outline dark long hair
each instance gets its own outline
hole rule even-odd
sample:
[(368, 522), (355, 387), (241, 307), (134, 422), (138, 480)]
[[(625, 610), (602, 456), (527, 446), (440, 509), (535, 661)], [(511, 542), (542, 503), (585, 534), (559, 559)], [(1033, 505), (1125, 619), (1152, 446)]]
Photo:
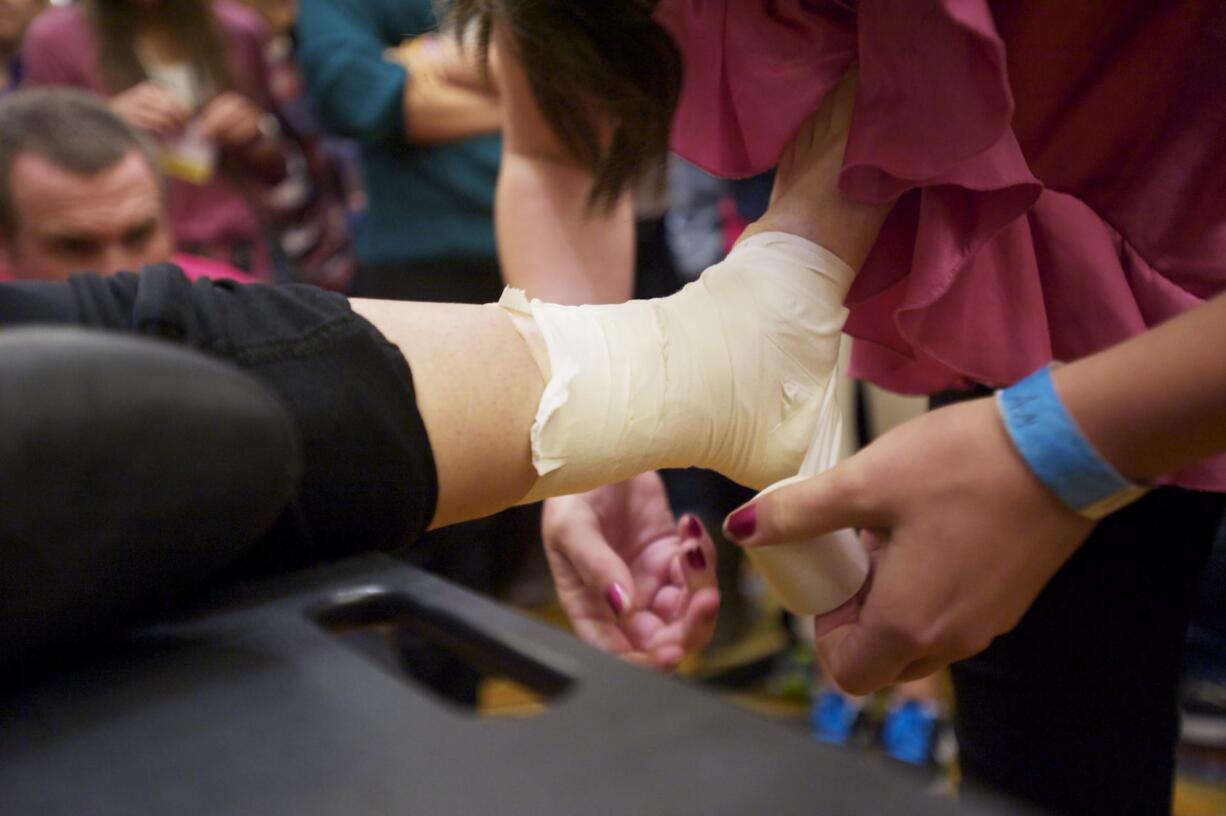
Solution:
[(461, 30), (475, 24), (483, 50), (488, 46), (492, 23), (496, 20), (506, 26), (542, 114), (567, 149), (595, 177), (590, 204), (610, 206), (622, 192), (660, 165), (667, 153), (670, 129), (681, 89), (682, 61), (677, 45), (652, 16), (658, 0), (452, 0), (452, 18)]
[[(233, 81), (226, 46), (220, 27), (207, 0), (166, 0), (160, 12), (160, 23), (168, 29), (168, 33), (185, 49), (188, 61), (201, 77), (206, 78), (215, 92), (233, 89)], [(138, 32), (138, 17), (129, 0), (86, 0), (85, 7), (98, 37), (100, 66), (105, 84), (111, 93), (118, 93), (146, 79), (147, 75), (136, 53), (136, 39)]]

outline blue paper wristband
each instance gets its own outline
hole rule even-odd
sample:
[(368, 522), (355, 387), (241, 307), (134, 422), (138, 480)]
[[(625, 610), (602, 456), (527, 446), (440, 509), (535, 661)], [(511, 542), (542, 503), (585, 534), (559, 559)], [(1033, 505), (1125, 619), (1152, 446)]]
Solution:
[(1100, 518), (1139, 498), (1149, 488), (1135, 484), (1121, 475), (1093, 449), (1067, 411), (1055, 391), (1049, 367), (1044, 367), (1012, 386), (997, 392), (997, 407), (1013, 444), (1034, 475), (1067, 506), (1082, 515), (1095, 519)]

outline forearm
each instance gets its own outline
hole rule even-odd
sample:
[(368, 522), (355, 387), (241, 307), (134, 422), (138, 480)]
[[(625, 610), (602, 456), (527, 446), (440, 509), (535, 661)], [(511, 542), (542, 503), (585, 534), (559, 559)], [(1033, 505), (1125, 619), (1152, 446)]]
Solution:
[(508, 285), (525, 289), (529, 296), (556, 303), (614, 303), (626, 300), (632, 295), (634, 258), (634, 223), (632, 199), (625, 195), (612, 209), (589, 211), (586, 205), (592, 182), (590, 174), (574, 164), (504, 152), (495, 199), (496, 232), (503, 274)]
[[(406, 41), (384, 53), (386, 58), (404, 65), (413, 73), (428, 72), (444, 83), (491, 97), (498, 97), (498, 90), (493, 78), (493, 73), (480, 59), (480, 53), (475, 45), (462, 45), (452, 34), (428, 33)], [(496, 62), (496, 49), (491, 48), (488, 54), (490, 64)]]
[(566, 304), (622, 302), (631, 296), (633, 285), (634, 247), (633, 203), (628, 192), (609, 208), (588, 207), (594, 181), (592, 171), (570, 152), (544, 117), (506, 31), (496, 25), (493, 46), (501, 56), (495, 64), (504, 124), (504, 149), (495, 198), (496, 235), (504, 278), (509, 285), (525, 289), (529, 297)]
[(435, 79), (410, 75), (405, 83), (404, 100), (405, 139), (410, 143), (425, 145), (445, 143), (475, 136), (498, 132), (500, 125), (500, 115), (498, 101), (493, 97)]
[(1226, 449), (1226, 294), (1196, 309), (1113, 348), (1058, 369), (1053, 376), (1061, 399), (1093, 446), (1123, 475), (1137, 481), (1149, 481)]

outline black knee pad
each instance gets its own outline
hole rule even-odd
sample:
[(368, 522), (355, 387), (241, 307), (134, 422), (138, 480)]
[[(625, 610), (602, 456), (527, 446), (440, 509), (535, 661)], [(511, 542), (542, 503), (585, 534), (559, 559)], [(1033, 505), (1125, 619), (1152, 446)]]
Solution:
[(270, 391), (235, 367), (170, 343), (127, 335), (63, 328), (0, 330), (0, 678), (16, 679), (28, 665), (86, 647), (138, 618), (166, 609), (198, 591), (266, 530), (293, 497), (301, 470), (293, 420)]

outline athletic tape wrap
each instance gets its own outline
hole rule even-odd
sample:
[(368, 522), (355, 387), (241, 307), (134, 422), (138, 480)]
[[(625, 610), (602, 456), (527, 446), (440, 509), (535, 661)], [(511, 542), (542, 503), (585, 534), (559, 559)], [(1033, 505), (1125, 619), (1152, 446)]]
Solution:
[(586, 490), (659, 467), (704, 466), (756, 489), (796, 473), (820, 420), (836, 368), (845, 309), (841, 305), (855, 272), (832, 253), (807, 240), (774, 231), (744, 239), (723, 262), (707, 269), (699, 279), (670, 297), (615, 305), (563, 306), (527, 300), (521, 291), (508, 289), (498, 304), (507, 311), (534, 320), (546, 347), (550, 371), (531, 431), (532, 462), (540, 478), (523, 501)]

